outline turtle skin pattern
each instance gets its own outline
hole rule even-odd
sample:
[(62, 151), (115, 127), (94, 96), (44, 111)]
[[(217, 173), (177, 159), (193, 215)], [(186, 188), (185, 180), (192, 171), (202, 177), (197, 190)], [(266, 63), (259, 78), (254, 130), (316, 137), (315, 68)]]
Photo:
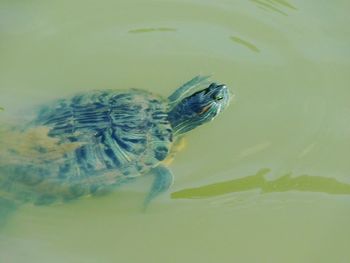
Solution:
[[(95, 91), (77, 95), (71, 98), (58, 100), (49, 105), (42, 107), (39, 111), (37, 119), (29, 124), (27, 128), (43, 126), (48, 128), (48, 136), (57, 139), (57, 145), (73, 143), (79, 145), (72, 150), (64, 152), (60, 157), (46, 162), (45, 158), (40, 164), (29, 162), (4, 168), (10, 176), (2, 184), (2, 188), (9, 192), (16, 193), (16, 197), (26, 201), (31, 201), (37, 204), (47, 204), (59, 200), (70, 200), (89, 194), (95, 195), (107, 192), (119, 185), (134, 178), (146, 173), (167, 157), (173, 142), (173, 136), (167, 113), (168, 106), (165, 100), (160, 97), (146, 91), (138, 90), (119, 91), (108, 90), (104, 91)], [(46, 148), (38, 149), (43, 155), (47, 154)]]

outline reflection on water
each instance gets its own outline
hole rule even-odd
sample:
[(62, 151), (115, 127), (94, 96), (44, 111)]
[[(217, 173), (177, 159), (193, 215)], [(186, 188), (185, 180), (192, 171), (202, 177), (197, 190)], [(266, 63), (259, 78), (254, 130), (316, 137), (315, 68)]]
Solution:
[(195, 188), (190, 188), (172, 193), (171, 197), (174, 199), (190, 199), (207, 198), (236, 192), (240, 192), (257, 189), (261, 189), (261, 193), (296, 191), (309, 192), (315, 192), (339, 195), (350, 195), (350, 184), (339, 182), (337, 179), (318, 176), (303, 175), (292, 177), (292, 174), (286, 174), (274, 180), (268, 180), (264, 177), (269, 173), (271, 169), (262, 169), (254, 175), (218, 183), (211, 184)]
[(297, 8), (296, 7), (285, 0), (250, 0), (260, 8), (267, 11), (272, 11), (286, 16), (288, 15), (286, 10), (289, 9), (293, 10), (297, 10)]
[(159, 31), (157, 32), (173, 32), (178, 30), (174, 28), (161, 27), (159, 28), (144, 28), (129, 30), (128, 33), (142, 33), (155, 32)]
[(251, 51), (259, 53), (260, 51), (255, 45), (247, 41), (235, 36), (231, 36), (230, 39), (234, 42), (244, 46), (251, 50)]

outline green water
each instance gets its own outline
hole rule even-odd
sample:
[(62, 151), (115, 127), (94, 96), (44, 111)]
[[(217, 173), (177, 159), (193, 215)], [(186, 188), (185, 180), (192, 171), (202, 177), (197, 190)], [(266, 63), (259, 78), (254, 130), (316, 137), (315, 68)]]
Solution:
[(119, 1), (4, 1), (0, 1), (0, 119), (22, 118), (31, 106), (76, 92), (102, 88), (143, 88), (166, 96), (185, 81), (198, 74), (212, 74), (214, 79), (227, 84), (236, 96), (231, 106), (217, 120), (192, 132), (187, 138), (187, 146), (170, 166), (176, 177), (172, 190), (157, 200), (144, 214), (139, 208), (145, 194), (138, 190), (147, 188), (151, 181), (146, 178), (109, 196), (86, 199), (64, 205), (44, 207), (25, 206), (15, 213), (0, 231), (0, 262), (18, 263), (27, 262), (66, 262), (70, 263), (139, 262), (299, 262), (350, 262), (350, 105), (349, 77), (350, 67), (350, 3), (346, 1), (257, 0)]

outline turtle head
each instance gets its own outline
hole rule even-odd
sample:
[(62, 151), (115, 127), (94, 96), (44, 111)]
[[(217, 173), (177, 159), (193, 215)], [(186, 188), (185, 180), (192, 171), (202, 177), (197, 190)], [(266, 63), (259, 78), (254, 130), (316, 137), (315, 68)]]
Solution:
[(230, 97), (231, 97), (228, 89), (226, 85), (213, 83), (206, 88), (196, 92), (184, 98), (180, 101), (170, 110), (169, 115), (169, 120), (173, 128), (175, 136), (184, 133), (212, 120), (229, 105)]

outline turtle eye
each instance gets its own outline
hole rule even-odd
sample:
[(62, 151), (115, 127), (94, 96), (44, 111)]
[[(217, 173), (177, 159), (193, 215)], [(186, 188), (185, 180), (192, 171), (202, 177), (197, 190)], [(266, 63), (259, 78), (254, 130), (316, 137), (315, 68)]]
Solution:
[(214, 100), (219, 101), (223, 99), (223, 95), (219, 94), (215, 94), (217, 95), (214, 95)]

